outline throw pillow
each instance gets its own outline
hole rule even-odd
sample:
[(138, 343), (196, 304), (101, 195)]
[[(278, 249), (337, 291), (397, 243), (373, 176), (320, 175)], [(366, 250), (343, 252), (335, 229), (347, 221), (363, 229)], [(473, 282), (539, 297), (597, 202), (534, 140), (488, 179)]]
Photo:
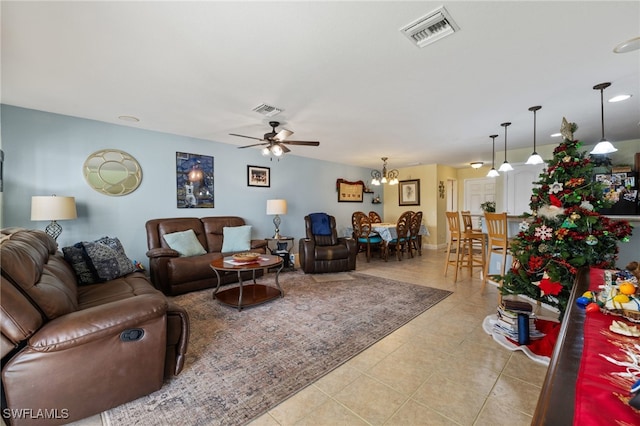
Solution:
[(78, 242), (72, 246), (62, 248), (63, 254), (65, 259), (72, 267), (75, 273), (79, 285), (87, 285), (101, 282), (96, 270), (82, 243)]
[(190, 230), (166, 234), (162, 237), (171, 249), (175, 250), (179, 253), (181, 257), (189, 257), (199, 255), (206, 254), (206, 251), (203, 247), (192, 229), (188, 229)]
[(223, 227), (223, 238), (222, 253), (239, 252), (251, 250), (251, 234), (252, 226), (248, 225), (243, 226), (227, 227)]
[(309, 214), (311, 225), (313, 235), (321, 235), (325, 236), (332, 235), (332, 231), (330, 223), (329, 215), (325, 213), (313, 213)]
[(84, 242), (83, 245), (99, 277), (103, 281), (108, 281), (136, 271), (133, 263), (127, 256), (118, 238), (104, 237), (93, 242)]

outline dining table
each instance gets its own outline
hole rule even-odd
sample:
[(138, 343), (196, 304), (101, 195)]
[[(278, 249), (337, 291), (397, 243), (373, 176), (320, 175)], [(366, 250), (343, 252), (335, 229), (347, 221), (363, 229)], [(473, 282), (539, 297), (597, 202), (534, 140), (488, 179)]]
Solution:
[[(397, 223), (371, 223), (372, 232), (378, 233), (383, 240), (387, 242), (391, 241), (397, 238)], [(430, 236), (429, 232), (427, 228), (424, 224), (421, 224), (418, 234), (424, 236)], [(352, 236), (353, 230), (352, 226), (346, 228), (345, 236)]]

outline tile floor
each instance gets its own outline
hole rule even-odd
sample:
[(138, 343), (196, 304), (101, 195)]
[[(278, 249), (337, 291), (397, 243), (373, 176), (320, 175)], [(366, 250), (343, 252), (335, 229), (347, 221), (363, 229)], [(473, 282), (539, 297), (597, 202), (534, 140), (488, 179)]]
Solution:
[[(465, 271), (460, 273), (456, 284), (450, 267), (447, 278), (443, 276), (444, 254), (442, 250), (424, 250), (421, 257), (385, 262), (377, 258), (366, 264), (364, 254), (359, 254), (357, 272), (449, 290), (452, 295), (349, 361), (252, 422), (250, 426), (321, 425), (529, 425), (531, 421), (547, 368), (531, 361), (519, 351), (511, 352), (496, 344), (482, 329), (482, 319), (496, 310), (497, 289), (490, 284), (483, 292), (479, 272), (471, 279)], [(102, 422), (99, 415), (76, 423), (81, 426), (101, 426)]]

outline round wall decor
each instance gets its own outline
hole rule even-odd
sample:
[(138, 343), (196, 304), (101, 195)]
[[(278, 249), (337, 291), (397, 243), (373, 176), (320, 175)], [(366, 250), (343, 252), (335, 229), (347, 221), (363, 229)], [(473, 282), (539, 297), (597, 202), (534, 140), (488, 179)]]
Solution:
[(128, 194), (136, 190), (140, 184), (142, 179), (142, 173), (141, 168), (136, 159), (126, 152), (118, 150), (107, 149), (94, 152), (88, 157), (83, 166), (83, 174), (88, 184), (95, 190), (106, 195), (113, 196), (120, 196)]

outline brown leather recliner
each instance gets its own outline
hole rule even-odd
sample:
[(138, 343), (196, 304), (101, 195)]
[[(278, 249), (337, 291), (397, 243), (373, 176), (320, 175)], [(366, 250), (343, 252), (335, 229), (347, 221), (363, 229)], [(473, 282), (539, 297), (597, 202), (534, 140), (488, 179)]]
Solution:
[(320, 273), (341, 272), (355, 270), (356, 266), (357, 246), (357, 242), (352, 238), (339, 238), (337, 234), (335, 216), (327, 215), (329, 230), (326, 235), (315, 234), (313, 229), (311, 216), (308, 215), (304, 217), (305, 223), (306, 238), (299, 241), (299, 257), (302, 270), (306, 273)]
[(1, 232), (0, 254), (1, 272), (0, 283), (2, 315), (0, 319), (2, 368), (1, 372), (3, 392), (2, 413), (4, 421), (12, 425), (35, 424), (47, 425), (67, 423), (96, 414), (161, 389), (163, 378), (178, 374), (183, 367), (189, 338), (189, 322), (187, 312), (170, 301), (150, 283), (143, 273), (135, 272), (103, 283), (79, 286), (72, 267), (58, 250), (54, 239), (39, 230), (5, 230)]

